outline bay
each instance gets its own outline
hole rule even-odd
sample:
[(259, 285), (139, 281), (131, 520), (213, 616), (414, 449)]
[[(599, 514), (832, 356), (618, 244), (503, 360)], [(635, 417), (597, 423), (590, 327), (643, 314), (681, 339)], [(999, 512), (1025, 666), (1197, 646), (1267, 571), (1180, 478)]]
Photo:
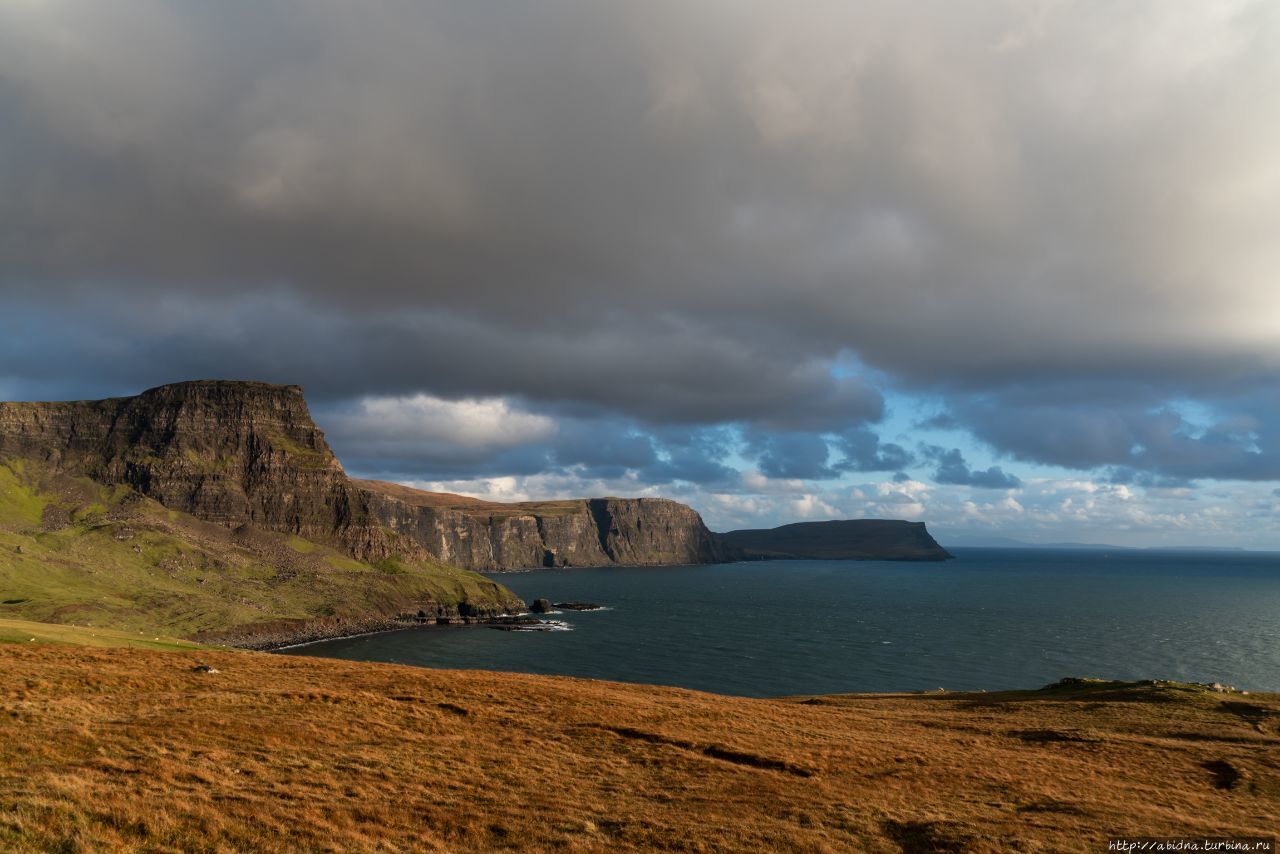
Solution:
[(982, 549), (953, 549), (957, 559), (943, 563), (786, 561), (678, 567), (622, 567), (540, 570), (492, 575), (525, 599), (599, 602), (607, 610), (552, 615), (567, 624), (569, 631), (510, 632), (484, 627), (429, 627), (330, 641), (286, 650), (290, 653), (444, 668), (476, 668), (651, 683), (748, 696), (935, 690), (994, 690), (1038, 687), (1065, 676), (1221, 682), (1252, 690), (1280, 690), (1280, 553)]

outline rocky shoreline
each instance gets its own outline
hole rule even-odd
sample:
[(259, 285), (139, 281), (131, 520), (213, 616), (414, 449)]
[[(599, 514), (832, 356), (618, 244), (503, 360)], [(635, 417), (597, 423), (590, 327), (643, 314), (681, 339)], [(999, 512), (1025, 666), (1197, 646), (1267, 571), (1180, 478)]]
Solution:
[[(460, 606), (438, 606), (413, 613), (356, 617), (327, 617), (310, 619), (278, 620), (221, 630), (211, 630), (199, 633), (190, 639), (200, 643), (258, 651), (275, 651), (329, 640), (375, 634), (429, 626), (482, 626), (509, 631), (540, 631), (562, 628), (561, 622), (540, 619), (529, 614), (544, 613), (537, 604), (519, 611), (477, 607), (464, 603)], [(594, 603), (574, 602), (555, 603), (555, 607), (575, 611), (603, 610), (603, 606)]]
[(211, 630), (198, 633), (190, 639), (200, 643), (259, 651), (270, 651), (342, 638), (388, 632), (433, 625), (506, 625), (522, 618), (522, 613), (463, 605), (458, 607), (438, 607), (429, 612), (424, 609), (414, 613), (402, 613), (394, 615), (374, 614), (363, 616), (325, 617), (309, 619), (276, 620), (222, 630)]

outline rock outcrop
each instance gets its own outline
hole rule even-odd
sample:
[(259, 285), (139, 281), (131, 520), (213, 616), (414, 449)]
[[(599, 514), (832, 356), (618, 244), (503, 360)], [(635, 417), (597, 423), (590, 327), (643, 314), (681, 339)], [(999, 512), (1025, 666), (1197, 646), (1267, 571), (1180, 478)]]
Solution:
[(300, 387), (253, 382), (195, 381), (162, 386), (131, 397), (91, 401), (48, 403), (0, 403), (0, 457), (35, 458), (63, 472), (85, 476), (109, 485), (124, 484), (170, 508), (229, 527), (249, 525), (340, 545), (359, 559), (376, 560), (395, 554), (420, 555), (411, 543), (396, 542), (372, 516), (311, 418)]
[(715, 535), (725, 549), (741, 560), (798, 559), (939, 561), (950, 559), (951, 555), (934, 540), (923, 523), (894, 520), (839, 520), (835, 521), (796, 523), (770, 529), (741, 530)]

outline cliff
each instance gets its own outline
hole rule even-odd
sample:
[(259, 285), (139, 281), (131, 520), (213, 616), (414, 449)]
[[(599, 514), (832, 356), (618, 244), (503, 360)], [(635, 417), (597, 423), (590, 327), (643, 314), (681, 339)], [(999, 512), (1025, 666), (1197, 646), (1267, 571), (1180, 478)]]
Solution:
[(299, 536), (343, 550), (358, 560), (372, 562), (395, 558), (439, 561), (472, 570), (611, 565), (677, 565), (775, 557), (932, 560), (949, 558), (919, 523), (867, 520), (789, 525), (778, 529), (713, 535), (693, 508), (662, 498), (600, 498), (506, 504), (416, 490), (387, 482), (350, 480), (310, 416), (301, 388), (292, 385), (206, 380), (165, 385), (131, 397), (65, 403), (0, 403), (0, 459), (31, 459), (57, 473), (85, 477), (110, 486), (125, 486), (167, 507), (231, 529), (245, 526)]
[(91, 401), (48, 403), (0, 403), (0, 458), (35, 459), (64, 474), (83, 475), (106, 485), (125, 485), (169, 508), (228, 527), (250, 525), (340, 546), (360, 560), (377, 560), (396, 555), (420, 558), (428, 556), (411, 543), (398, 541), (372, 516), (312, 420), (300, 387), (252, 382), (194, 381), (162, 386), (131, 397)]
[(475, 570), (495, 570), (516, 568), (621, 565), (669, 565), (711, 563), (726, 559), (726, 554), (693, 508), (661, 498), (604, 498), (522, 503), (495, 503), (441, 493), (429, 493), (379, 481), (351, 481), (359, 489), (372, 515), (440, 560)]
[(207, 380), (178, 383), (149, 390), (134, 397), (63, 403), (0, 403), (0, 459), (33, 459), (59, 473), (86, 476), (101, 484), (126, 486), (167, 507), (230, 528), (245, 526), (292, 534), (340, 548), (362, 561), (391, 558), (434, 559), (476, 571), (549, 566), (690, 564), (720, 561), (725, 555), (694, 509), (670, 500), (608, 498), (501, 505), (453, 495), (427, 493), (392, 484), (350, 480), (310, 416), (301, 388), (291, 385)]
[(736, 553), (737, 559), (752, 560), (787, 559), (942, 561), (953, 557), (928, 534), (924, 523), (893, 520), (841, 520), (837, 521), (796, 523), (772, 529), (739, 530), (715, 535), (725, 550)]
[(179, 632), (246, 646), (276, 644), (427, 621), (476, 619), (523, 610), (523, 603), (508, 590), (480, 576), (442, 563), (371, 515), (361, 492), (353, 487), (310, 416), (299, 387), (200, 380), (156, 388), (135, 397), (64, 403), (0, 403), (0, 609), (8, 616), (149, 631)]

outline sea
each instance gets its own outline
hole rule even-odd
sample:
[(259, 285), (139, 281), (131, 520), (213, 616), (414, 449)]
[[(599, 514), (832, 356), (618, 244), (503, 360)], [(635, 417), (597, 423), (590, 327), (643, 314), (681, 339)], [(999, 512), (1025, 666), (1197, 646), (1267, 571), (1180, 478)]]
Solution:
[(551, 631), (505, 631), (486, 626), (433, 626), (334, 640), (288, 649), (287, 654), (398, 663), (435, 668), (463, 668), (559, 675), (683, 687), (725, 694), (758, 697), (858, 692), (965, 691), (1037, 688), (1069, 675), (1122, 680), (1161, 679), (1228, 684), (1243, 690), (1280, 691), (1280, 553), (1188, 551), (954, 548), (955, 560), (936, 563), (873, 561), (781, 561), (669, 567), (616, 567), (536, 570), (491, 575), (523, 598), (591, 602), (603, 608), (546, 615)]

